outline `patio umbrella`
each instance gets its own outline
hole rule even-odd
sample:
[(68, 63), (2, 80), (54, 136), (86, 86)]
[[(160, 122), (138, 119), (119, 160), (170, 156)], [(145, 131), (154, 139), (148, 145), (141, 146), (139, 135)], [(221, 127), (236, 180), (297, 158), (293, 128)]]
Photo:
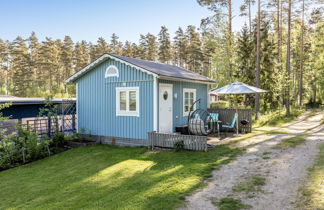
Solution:
[[(210, 93), (211, 94), (223, 95), (228, 94), (228, 95), (237, 94), (252, 94), (263, 93), (268, 92), (268, 91), (252, 86), (246, 84), (241, 82), (235, 82), (233, 83), (220, 88), (212, 90)], [(237, 135), (238, 133), (238, 121), (237, 119), (236, 125)], [(236, 114), (237, 112), (237, 106), (236, 108)]]

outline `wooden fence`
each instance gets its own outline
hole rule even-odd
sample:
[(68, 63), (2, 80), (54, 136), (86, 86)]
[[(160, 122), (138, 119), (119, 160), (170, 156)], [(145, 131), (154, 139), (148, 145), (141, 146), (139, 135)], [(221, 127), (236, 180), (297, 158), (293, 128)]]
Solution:
[(207, 145), (207, 136), (196, 136), (190, 135), (172, 134), (168, 134), (153, 132), (149, 132), (148, 134), (149, 144), (152, 148), (156, 147), (169, 148), (174, 148), (174, 145), (176, 142), (183, 141), (184, 145), (184, 149), (190, 150), (207, 151), (208, 146)]
[[(250, 109), (238, 109), (238, 128), (239, 132), (248, 133), (252, 131), (252, 110)], [(221, 125), (228, 123), (231, 123), (234, 117), (235, 112), (236, 114), (236, 109), (220, 109), (214, 108), (212, 109), (208, 109), (208, 112), (213, 113), (218, 113), (219, 115), (219, 119), (221, 122), (222, 120)], [(247, 120), (249, 123), (245, 125), (240, 124), (241, 120)]]

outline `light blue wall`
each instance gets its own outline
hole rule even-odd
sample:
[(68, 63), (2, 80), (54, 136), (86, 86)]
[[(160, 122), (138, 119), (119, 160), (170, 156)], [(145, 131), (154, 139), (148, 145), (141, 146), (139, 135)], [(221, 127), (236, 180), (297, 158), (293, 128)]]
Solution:
[[(174, 131), (176, 126), (186, 125), (187, 123), (187, 116), (183, 116), (183, 89), (186, 88), (196, 89), (196, 99), (201, 99), (200, 106), (201, 109), (207, 109), (208, 104), (207, 89), (207, 84), (195, 83), (179, 81), (159, 80), (159, 84), (162, 83), (172, 84), (173, 86), (173, 95), (176, 93), (177, 95), (177, 99), (173, 98), (173, 127)], [(198, 104), (197, 107), (198, 109)]]
[[(78, 80), (77, 79), (78, 89), (77, 97), (78, 95), (78, 126), (79, 130), (83, 128), (95, 135), (121, 137), (126, 138), (147, 139), (147, 132), (153, 131), (153, 76), (143, 72), (134, 68), (113, 60), (107, 60), (89, 72)], [(139, 95), (140, 101), (140, 117), (116, 116), (116, 87), (139, 87), (140, 89)], [(114, 64), (119, 70), (119, 77), (107, 78), (104, 77), (107, 66)]]

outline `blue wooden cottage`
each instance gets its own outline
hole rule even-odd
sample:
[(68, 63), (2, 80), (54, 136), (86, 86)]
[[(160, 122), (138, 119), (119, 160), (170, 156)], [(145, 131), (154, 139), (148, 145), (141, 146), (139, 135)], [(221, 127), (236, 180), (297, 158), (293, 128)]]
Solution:
[(175, 127), (186, 124), (190, 107), (196, 99), (201, 99), (200, 108), (206, 109), (208, 105), (208, 93), (209, 85), (216, 82), (206, 77), (185, 69), (176, 66), (121, 56), (110, 54), (105, 54), (80, 71), (70, 77), (66, 82), (76, 84), (77, 96), (77, 121), (78, 131), (85, 130), (95, 136), (99, 141), (109, 143), (116, 140), (121, 144), (147, 144), (147, 133), (153, 131), (164, 133), (171, 133), (175, 131)]

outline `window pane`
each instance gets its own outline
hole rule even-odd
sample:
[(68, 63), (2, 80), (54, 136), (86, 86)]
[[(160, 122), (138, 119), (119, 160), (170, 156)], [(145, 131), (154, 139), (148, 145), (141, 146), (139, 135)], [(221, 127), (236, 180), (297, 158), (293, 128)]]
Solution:
[(129, 91), (129, 110), (132, 111), (136, 111), (136, 91)]
[(194, 97), (194, 93), (192, 92), (190, 92), (190, 99), (193, 99)]
[(189, 105), (189, 100), (187, 99), (185, 99), (185, 105)]
[(121, 91), (120, 94), (120, 110), (122, 111), (126, 111), (126, 91)]
[(188, 99), (189, 95), (189, 93), (187, 92), (185, 92), (185, 99)]
[(190, 98), (190, 108), (192, 106), (194, 101), (193, 102), (193, 98)]

